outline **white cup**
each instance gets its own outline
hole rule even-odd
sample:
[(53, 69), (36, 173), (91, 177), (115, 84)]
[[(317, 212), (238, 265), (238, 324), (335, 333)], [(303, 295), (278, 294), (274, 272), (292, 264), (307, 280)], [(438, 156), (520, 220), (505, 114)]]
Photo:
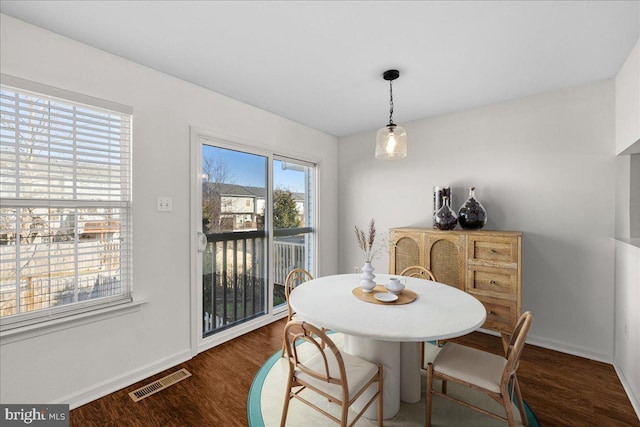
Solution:
[(388, 291), (392, 293), (397, 294), (401, 293), (403, 289), (404, 290), (406, 282), (406, 279), (402, 279), (394, 277), (391, 277), (385, 287)]

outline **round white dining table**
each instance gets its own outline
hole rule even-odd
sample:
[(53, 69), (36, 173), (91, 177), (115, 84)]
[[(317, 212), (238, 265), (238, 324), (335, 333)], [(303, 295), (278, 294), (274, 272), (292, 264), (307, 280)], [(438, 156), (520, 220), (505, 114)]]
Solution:
[[(296, 287), (290, 295), (289, 302), (299, 318), (314, 324), (344, 334), (344, 351), (375, 363), (382, 363), (384, 372), (383, 383), (383, 415), (385, 419), (392, 418), (399, 410), (401, 401), (412, 403), (420, 401), (420, 372), (421, 366), (419, 346), (420, 342), (454, 338), (478, 329), (486, 320), (486, 309), (476, 298), (458, 289), (445, 284), (406, 276), (406, 288), (416, 293), (416, 300), (407, 304), (376, 304), (363, 301), (351, 292), (359, 286), (360, 276), (356, 274), (346, 274), (321, 277), (304, 283)], [(363, 416), (373, 419), (377, 418), (377, 405), (375, 402)], [(376, 276), (376, 283), (384, 285), (393, 275), (381, 274)], [(364, 394), (354, 405), (356, 409), (361, 408), (373, 391)]]

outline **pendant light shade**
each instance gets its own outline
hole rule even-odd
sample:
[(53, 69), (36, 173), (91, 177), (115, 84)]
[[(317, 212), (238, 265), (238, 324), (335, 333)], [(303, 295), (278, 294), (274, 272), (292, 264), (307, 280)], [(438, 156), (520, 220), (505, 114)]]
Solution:
[(406, 157), (407, 153), (407, 141), (405, 129), (394, 124), (380, 129), (377, 133), (375, 157), (381, 159), (398, 159)]
[(406, 131), (401, 127), (393, 123), (393, 100), (392, 81), (399, 77), (399, 70), (389, 70), (383, 73), (383, 78), (389, 82), (390, 86), (390, 108), (389, 123), (377, 132), (376, 143), (375, 157), (381, 159), (400, 159), (407, 156), (407, 140)]

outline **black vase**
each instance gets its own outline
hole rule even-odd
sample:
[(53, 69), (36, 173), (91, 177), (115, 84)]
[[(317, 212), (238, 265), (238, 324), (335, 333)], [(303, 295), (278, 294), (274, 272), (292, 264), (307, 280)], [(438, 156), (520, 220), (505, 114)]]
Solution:
[(458, 215), (458, 221), (463, 229), (481, 229), (486, 225), (487, 219), (486, 211), (480, 202), (476, 201), (474, 193), (475, 187), (469, 187), (469, 197), (459, 210)]
[(448, 196), (443, 196), (443, 204), (441, 208), (436, 212), (434, 219), (435, 225), (437, 229), (444, 230), (451, 230), (455, 228), (458, 222), (455, 212), (450, 208), (450, 204)]
[(436, 229), (438, 228), (435, 220), (435, 216), (439, 210), (443, 205), (443, 199), (446, 195), (451, 201), (451, 191), (450, 187), (444, 187), (434, 186), (434, 196), (433, 198), (434, 202), (433, 209), (433, 228)]

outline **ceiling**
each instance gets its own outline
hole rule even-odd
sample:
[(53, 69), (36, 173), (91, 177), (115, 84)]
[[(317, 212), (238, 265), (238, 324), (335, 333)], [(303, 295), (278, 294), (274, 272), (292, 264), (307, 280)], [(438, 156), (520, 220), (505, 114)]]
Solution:
[(385, 69), (400, 69), (400, 78), (394, 82), (394, 122), (400, 123), (614, 77), (640, 36), (640, 1), (285, 1), (0, 1), (1, 12), (290, 119), (339, 137), (385, 126), (389, 115), (389, 84), (381, 78)]

